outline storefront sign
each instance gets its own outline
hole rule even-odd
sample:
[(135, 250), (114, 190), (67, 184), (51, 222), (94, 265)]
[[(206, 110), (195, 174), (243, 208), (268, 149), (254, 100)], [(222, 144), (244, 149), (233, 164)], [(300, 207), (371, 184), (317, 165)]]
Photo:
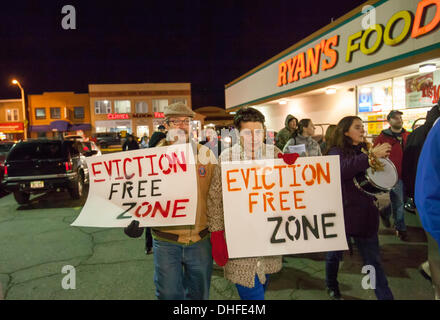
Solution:
[(286, 165), (283, 160), (260, 160), (251, 162), (240, 162), (222, 163), (223, 200), (225, 229), (229, 258), (250, 257), (346, 250), (347, 246), (343, 214), (339, 158), (338, 156), (299, 158), (294, 165)]
[(316, 84), (388, 63), (397, 61), (413, 55), (440, 48), (440, 36), (438, 31), (440, 23), (440, 0), (384, 0), (376, 2), (374, 13), (374, 22), (370, 24), (368, 28), (363, 27), (365, 20), (371, 20), (367, 13), (360, 12), (352, 18), (347, 20), (291, 52), (258, 69), (254, 72), (226, 88), (226, 108), (230, 108), (253, 103), (310, 86)]
[(435, 71), (435, 72), (422, 75), (418, 76), (410, 77), (405, 79), (406, 97), (406, 103), (407, 107), (411, 108), (420, 107), (429, 107), (434, 104), (438, 103), (439, 99), (440, 89), (440, 71)]
[(136, 118), (146, 118), (150, 117), (150, 115), (142, 113), (136, 113), (131, 115), (133, 116), (131, 117)]
[(165, 118), (165, 116), (163, 112), (154, 112), (154, 117), (157, 118)]
[(23, 123), (0, 123), (0, 132), (7, 133), (19, 133), (23, 132), (24, 128)]
[(110, 120), (125, 119), (129, 119), (129, 115), (127, 114), (107, 114), (107, 118)]
[[(86, 159), (90, 177), (90, 188), (86, 203), (77, 219), (73, 222), (71, 226), (106, 227), (125, 227), (133, 220), (138, 220), (141, 226), (167, 226), (194, 225), (197, 205), (197, 181), (194, 155), (190, 143), (166, 147), (152, 148), (119, 153), (108, 154), (97, 157), (90, 157)], [(179, 185), (185, 185), (185, 188), (175, 188)]]

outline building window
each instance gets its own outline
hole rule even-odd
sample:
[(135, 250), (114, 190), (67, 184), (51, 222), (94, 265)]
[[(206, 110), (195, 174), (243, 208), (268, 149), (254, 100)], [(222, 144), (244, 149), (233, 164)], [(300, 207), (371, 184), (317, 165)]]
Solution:
[(105, 114), (112, 113), (111, 106), (111, 102), (107, 100), (99, 100), (95, 101), (95, 114)]
[(74, 107), (74, 119), (84, 119), (85, 115), (84, 114), (84, 107), (80, 106), (81, 107)]
[(18, 109), (7, 109), (6, 112), (6, 117), (7, 121), (17, 121), (19, 120), (19, 116)]
[(114, 101), (115, 111), (115, 113), (131, 113), (131, 104), (129, 100), (116, 100), (118, 101)]
[(187, 105), (187, 100), (184, 98), (175, 98), (171, 100), (173, 102), (171, 102), (172, 104), (177, 103), (179, 102), (184, 104)]
[(45, 108), (36, 108), (35, 111), (35, 116), (37, 120), (41, 120), (46, 119), (46, 112)]
[(148, 113), (148, 106), (147, 102), (143, 101), (139, 101), (137, 102), (136, 103), (136, 113)]
[(61, 109), (58, 107), (51, 107), (50, 110), (50, 118), (53, 119), (61, 119)]
[(154, 99), (152, 100), (153, 106), (153, 112), (164, 112), (165, 107), (168, 106), (168, 100), (166, 99)]

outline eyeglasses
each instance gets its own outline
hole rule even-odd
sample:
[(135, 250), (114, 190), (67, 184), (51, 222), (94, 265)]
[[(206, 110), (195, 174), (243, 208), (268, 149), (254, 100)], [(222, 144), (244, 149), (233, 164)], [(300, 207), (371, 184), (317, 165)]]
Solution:
[(168, 122), (174, 125), (178, 125), (183, 124), (187, 125), (190, 124), (191, 120), (187, 119), (183, 120), (169, 120)]

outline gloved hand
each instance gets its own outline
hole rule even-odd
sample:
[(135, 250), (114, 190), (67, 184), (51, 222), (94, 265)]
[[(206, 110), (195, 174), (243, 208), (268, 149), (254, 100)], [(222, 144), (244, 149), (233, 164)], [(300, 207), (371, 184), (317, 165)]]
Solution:
[(132, 238), (137, 238), (141, 237), (144, 231), (144, 230), (143, 226), (141, 229), (139, 226), (139, 221), (135, 220), (133, 220), (128, 226), (124, 228), (124, 233), (128, 236)]
[(286, 154), (288, 153), (282, 154), (284, 153), (279, 153), (278, 156), (278, 158), (283, 159), (285, 163), (289, 165), (293, 165), (296, 161), (298, 159), (299, 155), (298, 153)]
[(224, 266), (227, 262), (229, 257), (228, 256), (228, 252), (226, 242), (224, 235), (224, 230), (213, 232), (211, 234), (212, 254), (214, 261), (220, 266)]

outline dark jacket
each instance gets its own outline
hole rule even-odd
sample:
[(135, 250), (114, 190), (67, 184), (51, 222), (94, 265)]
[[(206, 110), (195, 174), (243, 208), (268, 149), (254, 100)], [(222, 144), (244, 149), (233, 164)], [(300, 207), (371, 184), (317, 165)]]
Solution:
[(148, 147), (151, 148), (156, 147), (156, 146), (159, 142), (160, 141), (166, 138), (166, 134), (162, 132), (158, 131), (157, 131), (155, 132), (154, 132), (149, 141)]
[(440, 109), (439, 105), (435, 105), (430, 111), (428, 111), (425, 124), (421, 126), (416, 129), (408, 136), (406, 145), (403, 153), (402, 172), (402, 179), (405, 186), (405, 192), (408, 197), (414, 198), (414, 191), (415, 185), (418, 160), (426, 138), (436, 119), (440, 117)]
[(409, 134), (404, 128), (401, 134), (403, 146), (393, 133), (391, 129), (387, 129), (382, 131), (380, 135), (374, 140), (374, 147), (378, 144), (388, 143), (392, 146), (391, 152), (389, 158), (395, 166), (397, 170), (400, 180), (402, 176), (402, 167), (403, 151), (406, 144), (407, 138)]
[(289, 122), (296, 117), (293, 117), (295, 116), (288, 114), (285, 120), (285, 127), (279, 131), (277, 135), (276, 136), (276, 146), (281, 150), (283, 150), (284, 146), (285, 146), (289, 139), (291, 139), (294, 132), (289, 126)]
[(379, 225), (379, 212), (374, 202), (375, 198), (364, 193), (355, 186), (353, 179), (356, 175), (366, 171), (369, 167), (368, 156), (361, 152), (361, 146), (352, 146), (352, 154), (345, 154), (340, 148), (336, 147), (331, 148), (328, 155), (340, 155), (341, 181), (346, 235), (355, 237), (368, 238), (373, 236), (378, 233)]
[(123, 152), (124, 151), (133, 150), (139, 149), (139, 146), (137, 142), (133, 136), (133, 140), (130, 142), (127, 136), (127, 140), (124, 143), (122, 147)]

